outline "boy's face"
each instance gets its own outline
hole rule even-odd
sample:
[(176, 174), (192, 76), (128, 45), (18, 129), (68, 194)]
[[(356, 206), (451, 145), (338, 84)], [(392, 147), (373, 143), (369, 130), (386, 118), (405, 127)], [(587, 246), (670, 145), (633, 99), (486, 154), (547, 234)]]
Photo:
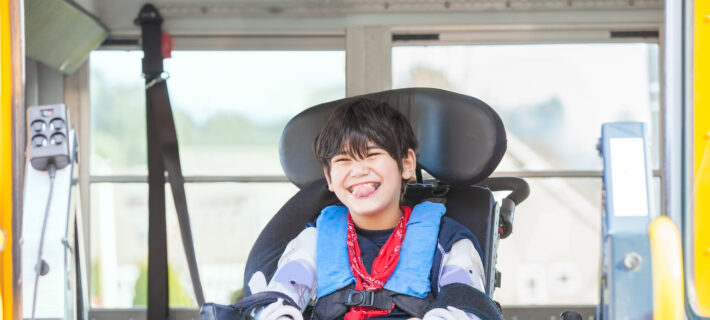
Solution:
[(391, 213), (399, 213), (399, 207), (402, 179), (408, 180), (413, 176), (416, 165), (416, 158), (411, 148), (402, 162), (402, 170), (400, 171), (397, 161), (390, 156), (386, 151), (369, 141), (367, 155), (362, 159), (353, 157), (347, 154), (339, 154), (331, 159), (330, 174), (325, 173), (329, 188), (348, 209), (357, 223), (356, 216), (362, 217), (366, 219), (373, 218), (377, 215)]

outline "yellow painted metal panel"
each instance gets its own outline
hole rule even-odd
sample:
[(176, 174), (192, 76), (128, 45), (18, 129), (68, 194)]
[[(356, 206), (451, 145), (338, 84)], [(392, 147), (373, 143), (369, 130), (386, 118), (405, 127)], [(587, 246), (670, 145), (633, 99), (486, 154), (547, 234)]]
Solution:
[[(12, 100), (12, 59), (11, 36), (11, 9), (9, 0), (0, 0), (0, 102), (1, 106), (0, 111), (0, 228), (4, 229), (6, 234), (11, 236), (12, 214), (12, 138), (11, 134)], [(12, 293), (13, 287), (12, 250), (3, 250), (0, 254), (0, 297), (2, 305), (0, 318), (7, 319), (12, 319)]]
[(679, 233), (676, 227), (670, 219), (664, 215), (655, 219), (649, 226), (649, 233), (652, 262), (653, 296), (654, 301), (653, 314), (653, 319), (674, 320), (680, 320), (684, 319), (685, 312), (684, 297), (684, 287), (682, 246)]
[(705, 147), (705, 141), (703, 138), (706, 133), (710, 132), (710, 58), (710, 17), (710, 1), (704, 0), (696, 0), (695, 5), (694, 59), (694, 98), (695, 106), (694, 110), (695, 128), (695, 133), (694, 137), (695, 145), (695, 172), (698, 172), (698, 166), (700, 165)]
[(710, 58), (710, 6), (710, 0), (696, 0), (694, 8), (695, 12), (694, 37), (694, 58), (693, 62), (694, 70), (694, 133), (695, 153), (694, 160), (696, 177), (695, 184), (694, 245), (695, 249), (694, 256), (695, 284), (699, 310), (699, 314), (705, 317), (710, 317), (710, 231), (710, 179), (710, 146), (707, 136), (710, 131)]
[(699, 310), (697, 310), (699, 314), (705, 317), (710, 317), (710, 232), (707, 232), (710, 228), (710, 195), (710, 133), (700, 140), (706, 144), (704, 150), (696, 150), (703, 156), (696, 175), (695, 188), (695, 202), (694, 237), (694, 254), (695, 284)]

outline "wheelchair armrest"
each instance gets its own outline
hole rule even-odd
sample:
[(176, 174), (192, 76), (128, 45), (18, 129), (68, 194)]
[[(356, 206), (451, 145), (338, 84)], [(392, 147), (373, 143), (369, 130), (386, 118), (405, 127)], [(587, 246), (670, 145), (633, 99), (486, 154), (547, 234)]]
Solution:
[(516, 177), (490, 177), (476, 184), (478, 185), (488, 187), (492, 191), (512, 191), (506, 198), (512, 200), (515, 205), (518, 205), (526, 199), (530, 193), (530, 189), (528, 183), (524, 179)]
[(501, 239), (507, 238), (512, 232), (513, 226), (513, 220), (515, 208), (515, 203), (508, 198), (504, 198), (501, 202), (499, 214), (500, 215), (499, 226), (499, 233)]
[(529, 196), (530, 191), (528, 183), (524, 179), (515, 177), (492, 177), (484, 180), (477, 185), (488, 187), (491, 191), (511, 191), (511, 193), (501, 200), (500, 209), (499, 231), (501, 239), (507, 238), (512, 232), (515, 207)]

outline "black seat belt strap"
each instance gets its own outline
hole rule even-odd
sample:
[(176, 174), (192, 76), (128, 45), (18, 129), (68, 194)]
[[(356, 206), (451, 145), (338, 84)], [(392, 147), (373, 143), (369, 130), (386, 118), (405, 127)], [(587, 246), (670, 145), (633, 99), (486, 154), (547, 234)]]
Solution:
[[(146, 105), (148, 170), (149, 194), (148, 198), (149, 206), (148, 255), (148, 276), (147, 319), (169, 319), (169, 311), (166, 220), (165, 209), (164, 167), (160, 150), (160, 143), (157, 138), (158, 134), (156, 128), (151, 124), (155, 122), (154, 107), (151, 103), (150, 95), (147, 91)], [(142, 8), (136, 21), (142, 28), (142, 42), (144, 54), (142, 69), (148, 84), (155, 76), (159, 77), (162, 73), (162, 57), (155, 57), (161, 54), (160, 43), (152, 40), (160, 36), (162, 19), (146, 5)]]
[(166, 83), (162, 77), (163, 69), (163, 57), (161, 48), (162, 26), (163, 21), (154, 5), (147, 4), (141, 10), (135, 22), (141, 26), (144, 56), (143, 61), (143, 73), (146, 79), (146, 93), (149, 184), (149, 241), (148, 264), (148, 319), (168, 319), (169, 302), (168, 297), (167, 241), (165, 207), (165, 171), (167, 170), (177, 214), (189, 269), (196, 299), (199, 305), (205, 303), (197, 266), (192, 238), (184, 188), (184, 179), (181, 171), (176, 132)]
[[(204, 304), (204, 298), (200, 282), (199, 274), (196, 262), (196, 257), (187, 207), (184, 186), (184, 179), (181, 170), (178, 147), (172, 113), (169, 107), (168, 91), (166, 81), (161, 81), (148, 90), (152, 105), (156, 106), (159, 105), (168, 106), (168, 108), (154, 108), (154, 124), (162, 141), (161, 146), (163, 164), (168, 173), (168, 180), (170, 184), (176, 210), (181, 233), (182, 240), (186, 255), (196, 299), (199, 305)], [(164, 189), (164, 179), (162, 185)]]

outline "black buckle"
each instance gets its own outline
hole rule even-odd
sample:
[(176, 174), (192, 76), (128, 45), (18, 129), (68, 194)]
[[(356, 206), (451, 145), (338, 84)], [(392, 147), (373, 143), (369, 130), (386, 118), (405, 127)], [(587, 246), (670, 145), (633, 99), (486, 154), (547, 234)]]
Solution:
[(346, 292), (346, 297), (345, 306), (354, 306), (373, 307), (375, 300), (375, 291), (365, 290), (360, 291), (356, 290), (350, 289)]

